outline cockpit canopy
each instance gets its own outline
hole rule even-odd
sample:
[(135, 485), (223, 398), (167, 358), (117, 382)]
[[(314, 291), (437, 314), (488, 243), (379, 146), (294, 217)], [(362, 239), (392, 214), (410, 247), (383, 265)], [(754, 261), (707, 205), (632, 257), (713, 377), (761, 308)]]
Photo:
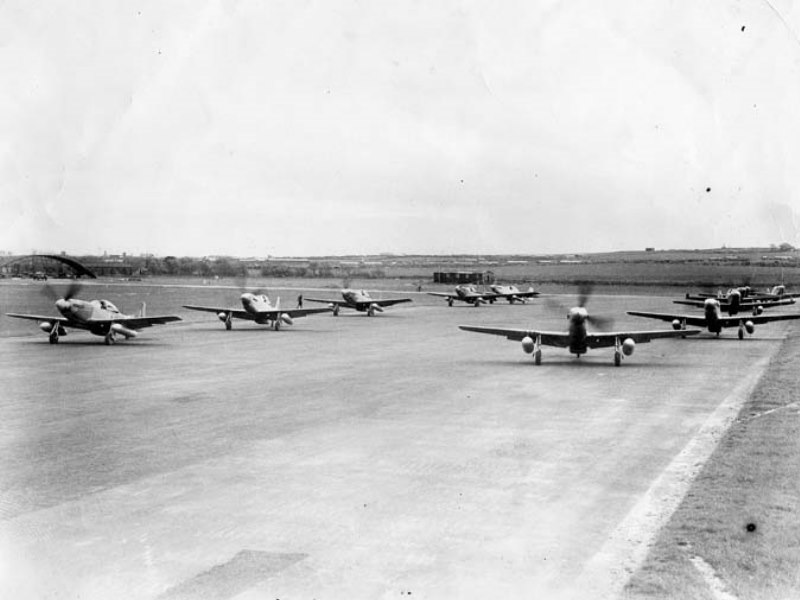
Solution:
[(120, 313), (119, 309), (112, 303), (110, 301), (103, 299), (99, 299), (101, 300), (94, 301), (100, 308), (111, 312)]

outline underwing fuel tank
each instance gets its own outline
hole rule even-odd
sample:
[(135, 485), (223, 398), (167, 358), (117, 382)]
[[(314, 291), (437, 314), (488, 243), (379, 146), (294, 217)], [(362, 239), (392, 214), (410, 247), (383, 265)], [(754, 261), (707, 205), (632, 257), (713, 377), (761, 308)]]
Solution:
[(623, 341), (622, 347), (622, 351), (625, 356), (630, 356), (633, 354), (635, 347), (635, 342), (632, 338), (628, 338)]
[(282, 322), (288, 325), (293, 325), (293, 320), (289, 314), (285, 313), (280, 313), (280, 318)]
[[(39, 326), (42, 331), (49, 333), (52, 331), (54, 324), (49, 322), (44, 321), (39, 323)], [(67, 335), (67, 331), (61, 326), (59, 326), (58, 331), (58, 336), (63, 336)]]
[(127, 338), (137, 337), (138, 333), (134, 331), (125, 327), (119, 323), (113, 323), (111, 326), (111, 330), (115, 333), (123, 335)]
[(526, 336), (521, 340), (523, 352), (527, 354), (531, 354), (534, 350), (534, 340), (530, 336)]

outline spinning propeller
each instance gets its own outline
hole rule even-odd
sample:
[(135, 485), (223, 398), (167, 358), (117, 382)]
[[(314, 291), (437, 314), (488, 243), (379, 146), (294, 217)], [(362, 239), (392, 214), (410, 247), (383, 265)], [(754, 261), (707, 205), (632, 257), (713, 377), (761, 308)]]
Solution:
[[(594, 316), (587, 313), (586, 317), (586, 321), (594, 327), (602, 331), (609, 331), (613, 326), (614, 322), (610, 317)], [(583, 283), (578, 286), (578, 307), (585, 308), (593, 292), (593, 284)], [(556, 311), (562, 314), (569, 312), (569, 308), (561, 302), (548, 297), (544, 304), (551, 310)]]
[(68, 301), (77, 295), (81, 290), (83, 286), (79, 281), (72, 281), (69, 285), (63, 295), (59, 294), (54, 287), (46, 283), (42, 289), (42, 294), (53, 300), (54, 302), (61, 299)]

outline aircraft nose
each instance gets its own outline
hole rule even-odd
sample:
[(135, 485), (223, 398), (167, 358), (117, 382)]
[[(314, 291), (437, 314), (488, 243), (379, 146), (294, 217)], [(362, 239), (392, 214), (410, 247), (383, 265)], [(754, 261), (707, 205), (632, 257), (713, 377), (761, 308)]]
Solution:
[(64, 299), (60, 299), (56, 301), (56, 308), (62, 313), (70, 309), (70, 302)]

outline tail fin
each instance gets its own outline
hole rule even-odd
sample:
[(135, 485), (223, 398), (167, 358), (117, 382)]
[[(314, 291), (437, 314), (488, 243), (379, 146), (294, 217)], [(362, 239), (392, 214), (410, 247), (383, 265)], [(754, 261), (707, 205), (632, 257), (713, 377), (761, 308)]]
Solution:
[(145, 317), (146, 315), (146, 303), (142, 302), (140, 309), (137, 316), (140, 317)]

